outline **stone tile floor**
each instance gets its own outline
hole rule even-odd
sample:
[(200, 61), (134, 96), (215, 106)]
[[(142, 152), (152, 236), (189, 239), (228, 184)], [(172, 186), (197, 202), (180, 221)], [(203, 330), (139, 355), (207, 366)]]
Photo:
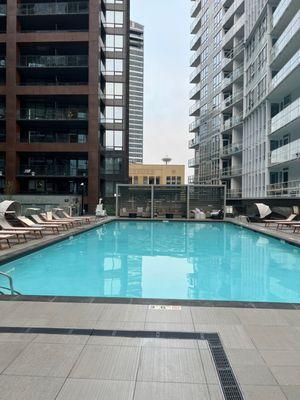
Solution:
[[(50, 334), (14, 333), (0, 333), (0, 400), (7, 400), (98, 400), (221, 400), (223, 397), (215, 367), (206, 341), (171, 339), (157, 339)], [(184, 307), (174, 310), (149, 309), (148, 305), (61, 303), (40, 302), (0, 301), (1, 327), (46, 327), (116, 329), (137, 330), (218, 332), (246, 400), (300, 400), (300, 310), (197, 307)]]

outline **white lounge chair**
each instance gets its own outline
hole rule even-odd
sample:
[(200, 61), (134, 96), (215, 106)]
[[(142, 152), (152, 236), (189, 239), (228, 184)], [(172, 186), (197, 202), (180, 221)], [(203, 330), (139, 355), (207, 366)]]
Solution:
[(278, 224), (287, 222), (291, 222), (292, 221), (296, 218), (297, 214), (291, 213), (293, 214), (289, 214), (291, 215), (285, 219), (279, 220), (264, 220), (265, 224), (265, 227), (267, 227), (273, 224)]

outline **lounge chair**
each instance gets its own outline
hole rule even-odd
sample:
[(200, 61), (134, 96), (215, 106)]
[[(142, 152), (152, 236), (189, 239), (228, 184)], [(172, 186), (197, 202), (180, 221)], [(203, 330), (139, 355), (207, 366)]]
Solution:
[(64, 221), (69, 221), (73, 223), (74, 224), (78, 225), (82, 225), (87, 221), (83, 218), (73, 217), (67, 217), (63, 214), (65, 216), (61, 217), (58, 213), (59, 212), (53, 211), (52, 213), (53, 219), (59, 221), (59, 220)]
[(120, 217), (128, 217), (129, 215), (129, 213), (125, 207), (123, 207), (122, 209), (121, 207), (120, 213)]
[(72, 223), (68, 221), (60, 221), (52, 219), (52, 213), (40, 213), (40, 218), (46, 222), (50, 222), (50, 224), (58, 224), (62, 226), (67, 230), (70, 228), (72, 228)]
[(88, 223), (91, 223), (91, 218), (86, 216), (80, 216), (82, 217), (75, 216), (77, 217), (72, 217), (65, 212), (66, 211), (61, 211), (61, 212), (64, 216), (65, 218), (70, 219), (81, 220), (79, 221), (84, 220)]
[[(5, 230), (10, 231), (20, 231), (24, 232), (24, 227), (15, 227), (11, 225), (10, 224), (4, 217), (1, 217), (0, 220), (0, 227)], [(26, 227), (26, 229), (25, 229), (28, 233), (31, 232), (37, 237), (41, 237), (43, 228), (39, 227), (40, 228), (34, 227)]]
[(41, 226), (54, 227), (58, 229), (59, 231), (59, 228), (62, 228), (63, 231), (65, 228), (61, 223), (54, 223), (46, 221), (41, 219), (39, 215), (35, 214), (32, 214), (31, 217), (34, 221), (35, 223), (40, 225)]
[(284, 228), (288, 229), (292, 228), (292, 229), (296, 227), (300, 227), (300, 221), (298, 222), (294, 222), (290, 221), (292, 222), (281, 222), (277, 223), (277, 228), (275, 229), (279, 230), (283, 230)]
[[(4, 240), (7, 244), (10, 249), (11, 246), (10, 241), (8, 241), (16, 236), (12, 234), (0, 234), (0, 239), (1, 241)], [(3, 249), (2, 244), (1, 242), (1, 247), (0, 248)]]
[(274, 220), (276, 219), (270, 220), (264, 220), (265, 224), (265, 227), (267, 227), (273, 224), (283, 223), (286, 222), (290, 222), (294, 220), (297, 215), (297, 214), (292, 213), (289, 217), (284, 220)]
[(14, 235), (17, 239), (20, 244), (21, 242), (21, 238), (23, 238), (25, 243), (26, 241), (27, 243), (27, 239), (26, 235), (30, 233), (28, 230), (16, 230), (12, 229), (6, 230), (3, 229), (1, 230), (0, 231), (1, 236), (3, 234)]
[(30, 228), (34, 228), (35, 229), (39, 232), (41, 237), (43, 236), (42, 233), (43, 230), (49, 230), (53, 232), (53, 234), (57, 234), (59, 233), (58, 226), (57, 227), (45, 224), (38, 224), (34, 222), (30, 219), (24, 216), (17, 216), (19, 217), (15, 217), (26, 227), (26, 229)]

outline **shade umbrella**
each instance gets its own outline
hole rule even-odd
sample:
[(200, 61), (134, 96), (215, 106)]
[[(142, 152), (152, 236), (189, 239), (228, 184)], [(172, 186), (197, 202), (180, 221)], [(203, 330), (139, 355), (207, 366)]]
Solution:
[(283, 218), (281, 217), (286, 218), (293, 213), (293, 208), (291, 207), (281, 207), (275, 206), (277, 207), (272, 207), (272, 212), (278, 216), (278, 217)]
[(260, 218), (262, 219), (271, 214), (272, 212), (269, 206), (263, 203), (255, 203), (255, 205), (257, 208)]

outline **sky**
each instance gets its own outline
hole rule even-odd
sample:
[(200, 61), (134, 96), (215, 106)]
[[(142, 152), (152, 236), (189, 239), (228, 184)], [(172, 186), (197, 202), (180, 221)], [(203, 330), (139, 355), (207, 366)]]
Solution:
[(188, 141), (191, 136), (188, 129), (190, 120), (189, 115), (189, 76), (190, 72), (189, 59), (191, 54), (189, 49), (190, 41), (190, 9), (192, 4), (190, 0), (131, 0), (131, 19), (145, 26), (145, 61), (144, 92), (144, 163), (161, 163), (161, 159), (167, 154), (171, 157), (173, 164), (187, 164), (188, 158), (193, 158), (193, 153), (188, 148)]

